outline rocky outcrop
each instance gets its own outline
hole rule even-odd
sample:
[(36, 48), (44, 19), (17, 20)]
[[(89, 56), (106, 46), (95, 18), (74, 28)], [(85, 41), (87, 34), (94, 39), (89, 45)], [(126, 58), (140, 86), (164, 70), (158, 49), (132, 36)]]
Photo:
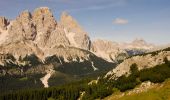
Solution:
[(25, 40), (34, 40), (36, 36), (36, 28), (34, 24), (33, 25), (32, 17), (31, 13), (29, 11), (25, 11), (21, 13), (13, 23), (9, 29), (8, 33), (10, 34), (9, 37), (9, 41), (13, 42)]
[(7, 30), (7, 25), (9, 24), (8, 20), (4, 17), (0, 17), (0, 29), (5, 30)]
[[(7, 62), (13, 63), (11, 62), (15, 62), (15, 58), (10, 54), (2, 53), (1, 51), (0, 56), (0, 66), (4, 66), (8, 63)], [(1, 71), (2, 71), (2, 70), (1, 69)], [(4, 72), (4, 74), (5, 74), (5, 73)]]
[(90, 54), (91, 56), (95, 55), (90, 52), (83, 50), (73, 47), (66, 47), (62, 46), (56, 47), (58, 46), (54, 47), (51, 49), (45, 50), (47, 51), (45, 56), (48, 56), (55, 55), (59, 57), (62, 57), (63, 58), (65, 62), (74, 62), (72, 61), (79, 62), (84, 62), (86, 59), (87, 61), (90, 60), (90, 56), (89, 58)]
[[(10, 34), (8, 40), (10, 40), (12, 42), (27, 40), (30, 40), (35, 41), (36, 44), (41, 47), (44, 47), (48, 41), (50, 36), (52, 32), (56, 29), (57, 23), (51, 12), (49, 8), (43, 7), (41, 8), (37, 8), (32, 15), (29, 11), (25, 11), (20, 14), (17, 18), (17, 19), (13, 21), (13, 23), (9, 29), (8, 33)], [(49, 40), (52, 41), (54, 40)]]
[(154, 83), (149, 82), (151, 81), (147, 81), (142, 83), (141, 83), (139, 87), (137, 87), (134, 89), (128, 92), (127, 95), (138, 94), (144, 92), (146, 92), (150, 89), (156, 86), (158, 86), (158, 84)]
[(110, 79), (113, 79), (117, 77), (119, 77), (126, 74), (129, 75), (130, 73), (130, 66), (133, 64), (137, 64), (138, 69), (141, 70), (146, 68), (150, 68), (155, 66), (158, 65), (165, 63), (164, 60), (165, 57), (169, 58), (167, 59), (170, 60), (170, 51), (160, 51), (159, 53), (154, 55), (152, 54), (148, 54), (144, 56), (140, 55), (139, 56), (135, 56), (125, 60), (114, 69), (111, 71), (107, 73), (105, 77), (109, 77), (108, 76), (112, 78)]
[(70, 44), (70, 43), (67, 37), (66, 36), (66, 35), (63, 29), (59, 27), (58, 27), (52, 32), (51, 33), (47, 42), (46, 46), (49, 48), (53, 48), (53, 47), (62, 45), (63, 46), (69, 46)]
[(53, 16), (53, 15), (50, 9), (46, 7), (42, 7), (35, 9), (35, 10), (32, 15), (33, 15), (33, 19), (34, 23), (36, 26), (37, 32), (46, 32), (44, 33), (49, 32), (53, 32), (51, 31), (55, 30), (57, 23), (54, 17)]
[(101, 57), (110, 62), (116, 62), (120, 60), (124, 60), (126, 57), (134, 55), (143, 53), (148, 51), (154, 47), (154, 45), (150, 44), (149, 44), (143, 40), (141, 39), (137, 39), (135, 40), (131, 43), (119, 43), (106, 40), (98, 39), (92, 42), (92, 46), (91, 51), (93, 52), (100, 57)]
[(17, 18), (18, 19), (14, 20), (8, 31), (9, 35), (8, 39), (8, 43), (20, 41), (29, 40), (33, 41), (34, 43), (38, 45), (41, 49), (50, 48), (57, 46), (63, 45), (64, 46), (70, 46), (77, 47), (83, 49), (89, 50), (90, 48), (90, 40), (87, 34), (87, 33), (84, 32), (78, 24), (70, 15), (64, 14), (62, 15), (61, 20), (61, 24), (57, 25), (57, 23), (50, 9), (46, 7), (40, 7), (42, 8), (37, 8), (32, 14), (28, 11), (25, 11), (20, 14)]
[(8, 35), (8, 31), (7, 33), (9, 24), (8, 18), (7, 20), (5, 17), (0, 17), (0, 45), (4, 43), (6, 40)]
[(63, 28), (67, 37), (70, 42), (72, 46), (80, 48), (87, 50), (90, 50), (91, 44), (91, 42), (89, 36), (87, 34), (79, 25), (70, 15), (67, 14), (69, 13), (63, 12), (61, 16), (60, 23), (62, 27), (63, 25)]
[[(130, 91), (122, 92), (117, 94), (115, 93), (112, 95), (105, 98), (104, 100), (118, 100), (123, 98), (121, 97), (126, 97), (130, 96), (131, 97), (133, 95), (137, 95), (135, 94), (141, 95), (141, 93), (146, 93), (152, 89), (156, 89), (157, 87), (157, 89), (162, 87), (165, 83), (164, 83), (161, 85), (156, 83), (152, 83), (149, 81), (145, 81), (147, 82), (144, 82), (139, 85), (133, 89), (129, 90)], [(135, 99), (137, 99), (136, 97)]]
[(116, 61), (116, 58), (121, 54), (125, 54), (124, 57), (126, 58), (128, 55), (125, 50), (121, 50), (118, 43), (110, 41), (98, 39), (99, 40), (95, 40), (92, 44), (92, 50), (91, 48), (92, 52), (93, 52), (100, 57), (101, 57), (110, 62), (112, 62)]
[(51, 31), (52, 32), (56, 29), (57, 23), (54, 17), (53, 16), (53, 15), (50, 9), (46, 7), (40, 7), (42, 8), (38, 8), (34, 11), (32, 17), (33, 15), (33, 21), (36, 27), (37, 35), (35, 40), (38, 45), (42, 47), (44, 47), (49, 39), (50, 35), (51, 35)]
[(23, 58), (27, 55), (35, 54), (36, 55), (40, 58), (43, 58), (44, 53), (42, 51), (38, 46), (30, 41), (20, 41), (22, 42), (17, 42), (6, 44), (0, 46), (0, 51), (2, 54), (6, 54), (10, 53), (11, 54), (17, 59), (19, 59), (20, 56)]

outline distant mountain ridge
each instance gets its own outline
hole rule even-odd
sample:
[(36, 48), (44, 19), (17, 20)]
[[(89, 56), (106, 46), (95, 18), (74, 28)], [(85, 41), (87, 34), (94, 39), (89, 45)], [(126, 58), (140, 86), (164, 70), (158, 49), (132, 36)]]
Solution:
[(107, 40), (98, 39), (92, 42), (92, 52), (93, 52), (100, 57), (101, 57), (108, 61), (112, 62), (116, 61), (116, 58), (120, 55), (124, 55), (121, 60), (122, 60), (127, 57), (130, 56), (138, 54), (141, 54), (147, 52), (151, 50), (155, 47), (153, 44), (149, 44), (145, 41), (142, 39), (136, 39), (130, 43), (121, 43), (109, 41)]

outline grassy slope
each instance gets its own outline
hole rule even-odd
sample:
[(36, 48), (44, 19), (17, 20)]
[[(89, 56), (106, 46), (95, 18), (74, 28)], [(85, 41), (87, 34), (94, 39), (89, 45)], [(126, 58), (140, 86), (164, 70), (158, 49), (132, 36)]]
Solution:
[(166, 80), (163, 84), (162, 82), (163, 86), (159, 85), (161, 86), (155, 87), (151, 89), (146, 92), (144, 92), (137, 94), (126, 95), (122, 97), (118, 98), (118, 95), (121, 95), (122, 93), (113, 94), (113, 95), (106, 98), (105, 100), (170, 100), (170, 79)]

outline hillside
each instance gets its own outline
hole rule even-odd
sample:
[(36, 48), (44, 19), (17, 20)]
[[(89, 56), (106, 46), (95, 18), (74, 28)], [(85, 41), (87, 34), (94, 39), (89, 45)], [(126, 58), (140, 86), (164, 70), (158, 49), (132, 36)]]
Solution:
[(140, 70), (153, 67), (157, 65), (163, 64), (164, 63), (164, 59), (167, 58), (169, 61), (170, 59), (170, 48), (166, 48), (166, 49), (161, 50), (147, 53), (139, 55), (137, 55), (130, 57), (126, 59), (115, 68), (107, 73), (105, 77), (109, 77), (113, 79), (116, 79), (114, 78), (119, 77), (123, 75), (127, 75), (130, 74), (130, 67), (134, 64), (136, 64), (137, 65), (139, 70)]
[[(109, 98), (115, 98), (114, 95), (116, 96), (123, 93), (123, 97), (121, 98), (124, 100), (123, 98), (130, 98), (131, 94), (138, 93), (144, 96), (146, 95), (145, 93), (141, 94), (143, 91), (147, 91), (152, 94), (151, 95), (151, 96), (158, 95), (155, 98), (160, 98), (165, 96), (165, 99), (166, 100), (166, 95), (170, 94), (169, 93), (169, 87), (165, 84), (169, 84), (169, 81), (165, 81), (170, 78), (170, 60), (169, 62), (167, 58), (165, 58), (163, 63), (152, 67), (139, 70), (138, 71), (138, 66), (134, 63), (130, 68), (130, 73), (128, 76), (124, 75), (121, 76), (116, 79), (112, 79), (101, 77), (96, 80), (92, 80), (90, 79), (84, 80), (77, 82), (72, 83), (63, 85), (57, 87), (53, 87), (45, 89), (29, 89), (20, 91), (12, 92), (5, 93), (0, 95), (0, 99), (4, 99), (8, 98), (8, 100), (24, 100), (21, 98), (25, 98), (25, 100), (39, 99), (42, 100), (50, 99), (55, 100), (68, 100), (66, 99), (72, 100), (76, 100), (80, 98), (82, 98), (79, 100), (85, 100), (104, 99), (109, 100)], [(160, 90), (161, 91), (165, 91), (157, 95), (158, 93), (154, 93)], [(130, 96), (124, 95), (124, 93), (130, 93)], [(153, 97), (148, 96), (150, 97), (146, 97), (146, 100)], [(108, 96), (113, 94), (113, 96), (106, 98)], [(163, 88), (159, 88), (161, 86), (163, 86)], [(163, 94), (163, 93), (167, 93), (168, 94)]]
[(123, 93), (117, 92), (119, 93), (115, 93), (108, 97), (103, 100), (169, 100), (170, 98), (170, 79), (167, 79), (166, 81), (161, 84), (155, 84), (150, 87), (152, 88), (150, 88), (145, 91), (143, 91), (139, 93), (129, 93), (134, 90), (131, 90)]

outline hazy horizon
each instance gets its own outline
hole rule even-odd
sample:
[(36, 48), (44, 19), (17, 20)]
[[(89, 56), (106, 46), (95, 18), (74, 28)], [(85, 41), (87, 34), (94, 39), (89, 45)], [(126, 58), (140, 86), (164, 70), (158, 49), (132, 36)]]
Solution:
[(167, 37), (170, 37), (170, 12), (169, 14), (170, 8), (170, 1), (168, 0), (112, 0), (73, 0), (75, 1), (67, 0), (35, 0), (37, 1), (31, 0), (27, 1), (19, 0), (0, 0), (1, 1), (0, 6), (0, 16), (4, 16), (11, 19), (15, 19), (18, 15), (18, 14), (24, 10), (28, 10), (32, 12), (35, 8), (47, 6), (45, 7), (49, 7), (52, 11), (57, 20), (59, 20), (60, 15), (62, 11), (66, 11), (78, 21), (78, 22), (83, 28), (90, 36), (93, 40), (97, 38), (111, 40), (111, 41), (122, 42), (130, 42), (134, 40), (136, 38), (142, 38), (148, 42), (150, 43), (159, 44), (166, 44), (170, 43), (170, 39)]

